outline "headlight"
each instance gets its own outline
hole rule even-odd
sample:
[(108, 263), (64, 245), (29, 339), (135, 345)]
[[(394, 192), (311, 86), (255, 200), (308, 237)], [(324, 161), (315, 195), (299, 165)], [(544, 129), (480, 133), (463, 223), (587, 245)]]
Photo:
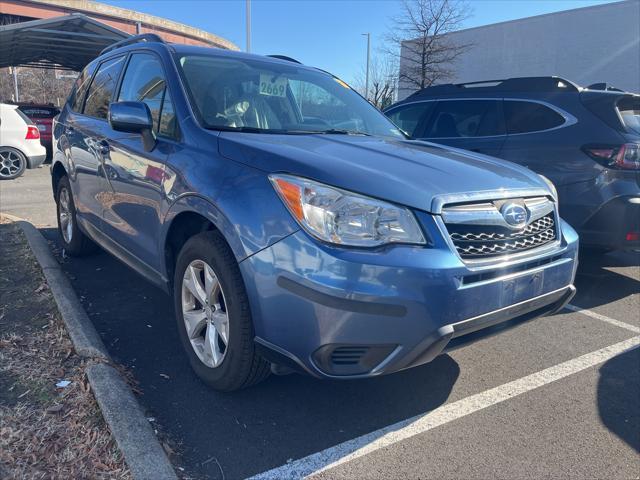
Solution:
[(553, 196), (556, 201), (558, 200), (558, 196), (556, 188), (552, 182), (546, 177), (540, 174), (539, 175), (539, 176), (547, 185), (551, 191)]
[(322, 241), (345, 246), (372, 247), (392, 243), (426, 244), (426, 240), (414, 216), (408, 209), (385, 202), (346, 191), (309, 180), (289, 175), (269, 175), (270, 179), (280, 197), (299, 224), (308, 232)]

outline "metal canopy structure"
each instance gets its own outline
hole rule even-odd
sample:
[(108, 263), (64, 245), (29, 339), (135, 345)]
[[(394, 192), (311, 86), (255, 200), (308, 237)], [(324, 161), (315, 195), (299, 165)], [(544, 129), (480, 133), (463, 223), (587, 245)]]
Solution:
[(101, 50), (113, 43), (128, 38), (129, 34), (92, 19), (82, 14), (72, 14), (46, 19), (23, 22), (0, 26), (0, 67), (17, 66), (44, 68), (55, 68), (79, 71), (100, 54)]

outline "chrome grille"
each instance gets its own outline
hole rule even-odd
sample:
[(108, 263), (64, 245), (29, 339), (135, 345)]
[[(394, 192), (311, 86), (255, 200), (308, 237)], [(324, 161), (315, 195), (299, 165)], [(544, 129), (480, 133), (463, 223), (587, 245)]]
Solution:
[(554, 203), (545, 198), (517, 199), (516, 201), (526, 206), (530, 216), (529, 223), (523, 228), (515, 230), (506, 223), (500, 213), (500, 206), (510, 200), (497, 202), (469, 205), (454, 206), (443, 210), (443, 219), (453, 244), (463, 260), (481, 259), (521, 252), (539, 247), (555, 241), (557, 237), (557, 230)]

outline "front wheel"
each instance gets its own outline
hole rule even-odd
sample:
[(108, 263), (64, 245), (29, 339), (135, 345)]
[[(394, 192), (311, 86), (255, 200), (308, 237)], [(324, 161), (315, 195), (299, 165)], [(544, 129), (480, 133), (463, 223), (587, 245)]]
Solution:
[(178, 256), (173, 286), (177, 325), (181, 341), (194, 371), (206, 384), (219, 391), (233, 391), (250, 386), (266, 378), (270, 371), (270, 365), (255, 350), (253, 341), (254, 333), (246, 290), (235, 258), (221, 235), (217, 232), (205, 232), (188, 239)]

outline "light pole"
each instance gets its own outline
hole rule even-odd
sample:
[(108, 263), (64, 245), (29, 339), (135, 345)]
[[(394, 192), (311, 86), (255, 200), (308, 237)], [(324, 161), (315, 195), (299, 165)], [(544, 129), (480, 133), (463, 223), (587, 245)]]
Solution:
[(251, 50), (251, 0), (246, 0), (246, 50), (248, 54)]
[(362, 35), (367, 37), (367, 49), (366, 66), (365, 93), (365, 97), (368, 101), (369, 87), (369, 78), (370, 56), (370, 33), (363, 33)]

